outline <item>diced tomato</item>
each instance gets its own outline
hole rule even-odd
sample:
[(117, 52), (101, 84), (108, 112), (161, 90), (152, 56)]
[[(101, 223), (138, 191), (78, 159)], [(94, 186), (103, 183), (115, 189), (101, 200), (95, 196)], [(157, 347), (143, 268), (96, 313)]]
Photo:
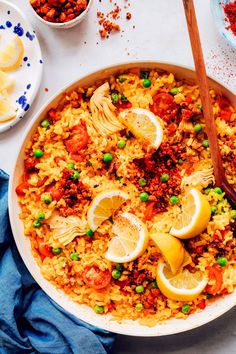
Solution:
[(40, 187), (46, 182), (47, 178), (48, 177), (45, 177), (42, 179), (38, 177), (37, 187)]
[(24, 190), (25, 190), (29, 188), (29, 184), (27, 182), (23, 182), (21, 183), (16, 187), (15, 191), (18, 196), (24, 196), (25, 192)]
[(190, 104), (191, 103), (193, 102), (192, 97), (189, 95), (188, 94), (185, 98), (185, 101)]
[(83, 125), (78, 125), (72, 128), (72, 133), (69, 139), (66, 140), (65, 143), (67, 151), (71, 153), (76, 153), (76, 154), (80, 153), (80, 150), (84, 148), (88, 145), (89, 137), (85, 126)]
[(150, 202), (146, 207), (145, 213), (144, 216), (144, 220), (151, 220), (154, 215), (155, 215), (154, 212), (154, 208), (155, 202)]
[(232, 112), (230, 111), (225, 110), (221, 110), (221, 111), (220, 115), (221, 113), (221, 118), (227, 122), (229, 122), (231, 118), (232, 114)]
[(183, 121), (184, 120), (189, 120), (193, 114), (193, 112), (191, 110), (187, 109), (182, 109), (181, 113)]
[(53, 121), (53, 122), (57, 120), (57, 114), (56, 109), (52, 108), (47, 112), (47, 114), (48, 118)]
[(221, 290), (223, 291), (220, 292), (220, 294), (224, 295), (228, 294), (228, 290), (225, 288)]
[(72, 157), (70, 158), (78, 162), (83, 162), (85, 158), (84, 157), (82, 154), (76, 153), (71, 153), (70, 157)]
[(191, 175), (193, 173), (193, 169), (194, 168), (191, 167), (187, 168), (185, 172), (187, 176)]
[(26, 158), (24, 162), (24, 166), (26, 171), (32, 170), (36, 167), (35, 166), (37, 163), (38, 162), (36, 157), (29, 157), (27, 158)]
[(46, 190), (51, 196), (52, 196), (53, 200), (59, 201), (62, 198), (63, 194), (60, 190), (53, 185), (51, 185), (47, 187)]
[(206, 302), (204, 299), (202, 300), (201, 301), (198, 305), (199, 308), (203, 310), (203, 308), (204, 310), (206, 306)]
[[(226, 233), (227, 235), (228, 230), (218, 230), (219, 233), (220, 231), (221, 239), (224, 240)], [(219, 234), (216, 232), (213, 234), (213, 239), (215, 240), (219, 240), (220, 238)]]
[(210, 285), (210, 284), (207, 285), (205, 289), (206, 292), (213, 295), (217, 294), (220, 290), (222, 286), (223, 282), (223, 278), (222, 271), (216, 266), (210, 266), (212, 267), (207, 267), (208, 275), (210, 281), (214, 281), (214, 284)]
[(51, 251), (51, 247), (46, 244), (40, 237), (37, 237), (38, 248), (38, 252), (41, 253), (39, 254), (45, 257), (51, 257), (49, 258), (53, 257), (53, 255)]
[(110, 283), (111, 279), (111, 274), (109, 270), (107, 269), (103, 271), (99, 267), (95, 265), (91, 266), (86, 266), (83, 272), (83, 279), (86, 284), (92, 288), (97, 290), (100, 289), (104, 288)]
[(195, 252), (198, 254), (202, 254), (203, 250), (203, 247), (202, 246), (198, 246), (197, 248), (196, 246)]
[(128, 109), (132, 107), (132, 103), (130, 102), (118, 102), (113, 105), (115, 105), (117, 109)]
[(153, 104), (149, 107), (151, 111), (155, 114), (159, 116), (166, 121), (169, 121), (176, 116), (177, 110), (177, 105), (174, 101), (174, 100), (173, 96), (167, 93), (163, 92), (162, 93), (158, 93), (153, 96)]
[(172, 123), (170, 124), (169, 124), (167, 128), (170, 134), (175, 133), (177, 129), (177, 128), (176, 124)]
[(230, 103), (230, 102), (226, 97), (222, 96), (218, 98), (217, 101), (219, 105), (220, 109), (225, 110), (225, 109), (229, 109)]

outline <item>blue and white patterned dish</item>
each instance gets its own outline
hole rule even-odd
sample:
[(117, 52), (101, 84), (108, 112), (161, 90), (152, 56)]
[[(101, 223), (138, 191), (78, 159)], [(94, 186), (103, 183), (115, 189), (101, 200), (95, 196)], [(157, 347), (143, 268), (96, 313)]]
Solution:
[(233, 34), (231, 30), (226, 28), (229, 26), (229, 22), (227, 21), (226, 16), (224, 10), (224, 4), (226, 4), (232, 2), (232, 0), (211, 0), (211, 12), (214, 20), (219, 32), (224, 39), (233, 47), (236, 48), (236, 36)]
[(42, 74), (43, 64), (40, 46), (34, 31), (23, 13), (14, 5), (4, 0), (0, 0), (0, 38), (4, 35), (4, 40), (10, 38), (14, 35), (18, 35), (22, 40), (24, 47), (24, 54), (21, 66), (15, 71), (8, 72), (8, 74), (14, 81), (14, 87), (10, 95), (11, 99), (15, 101), (18, 109), (16, 119), (6, 122), (0, 124), (0, 133), (5, 131), (15, 125), (24, 115), (29, 109), (36, 95), (40, 85)]

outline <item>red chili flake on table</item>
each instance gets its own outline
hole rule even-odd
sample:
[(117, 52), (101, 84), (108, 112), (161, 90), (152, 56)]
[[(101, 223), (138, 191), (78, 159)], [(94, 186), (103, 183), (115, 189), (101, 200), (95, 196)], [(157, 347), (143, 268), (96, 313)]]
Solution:
[(226, 15), (226, 19), (229, 23), (229, 27), (228, 25), (227, 29), (231, 29), (231, 30), (236, 37), (236, 1), (233, 2), (231, 2), (224, 5), (224, 10)]

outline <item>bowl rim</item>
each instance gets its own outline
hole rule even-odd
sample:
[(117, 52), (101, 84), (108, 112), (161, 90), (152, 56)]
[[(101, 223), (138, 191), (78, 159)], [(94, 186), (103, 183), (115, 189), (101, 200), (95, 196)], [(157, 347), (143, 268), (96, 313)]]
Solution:
[(37, 13), (33, 7), (30, 2), (30, 0), (28, 0), (29, 6), (36, 17), (39, 20), (43, 23), (53, 28), (63, 28), (61, 29), (68, 27), (73, 27), (73, 25), (76, 25), (78, 21), (82, 20), (86, 15), (88, 12), (93, 2), (93, 0), (88, 0), (88, 3), (86, 9), (73, 19), (69, 21), (65, 22), (53, 22), (47, 21), (44, 19), (39, 15)]
[[(19, 232), (15, 223), (15, 215), (13, 211), (14, 207), (14, 199), (18, 205), (15, 193), (14, 184), (14, 177), (16, 172), (18, 160), (25, 143), (28, 141), (27, 136), (31, 136), (33, 132), (33, 128), (43, 113), (52, 105), (54, 100), (58, 98), (65, 92), (77, 86), (81, 80), (100, 74), (100, 78), (105, 79), (107, 70), (113, 71), (113, 73), (118, 72), (123, 67), (127, 67), (123, 70), (133, 67), (145, 68), (145, 65), (150, 65), (154, 68), (161, 70), (160, 66), (172, 66), (177, 69), (186, 70), (195, 76), (195, 72), (193, 67), (179, 65), (174, 63), (166, 62), (159, 62), (151, 60), (139, 60), (137, 61), (128, 61), (100, 68), (84, 75), (80, 75), (77, 79), (72, 81), (54, 94), (46, 101), (34, 116), (27, 126), (20, 142), (19, 149), (10, 173), (8, 200), (9, 212), (10, 221), (14, 238), (19, 252), (28, 270), (36, 282), (49, 297), (60, 307), (81, 320), (92, 325), (114, 333), (132, 336), (147, 337), (165, 336), (185, 332), (201, 326), (210, 322), (232, 309), (236, 304), (236, 290), (231, 294), (217, 300), (212, 304), (208, 306), (209, 310), (208, 317), (205, 312), (199, 312), (195, 313), (186, 320), (178, 319), (171, 319), (156, 325), (153, 331), (149, 327), (138, 324), (137, 321), (124, 321), (125, 326), (109, 319), (103, 321), (100, 315), (93, 314), (90, 316), (83, 316), (73, 308), (74, 301), (70, 300), (72, 307), (64, 304), (63, 300), (67, 302), (67, 296), (60, 291), (54, 296), (49, 288), (56, 287), (50, 283), (49, 287), (45, 286), (45, 280), (41, 273), (37, 275), (30, 267), (30, 262), (25, 255), (25, 250), (20, 243), (20, 239), (24, 236), (24, 243), (29, 242), (24, 234), (19, 236)], [(208, 76), (210, 80), (234, 95), (231, 89), (217, 81), (213, 78)], [(171, 324), (163, 333), (163, 326), (165, 329), (165, 323), (170, 323), (171, 320), (174, 324), (172, 329)], [(74, 303), (82, 309), (88, 306)], [(133, 322), (134, 328), (129, 329), (129, 322)], [(212, 307), (218, 309), (212, 315), (211, 311)], [(36, 263), (32, 253), (30, 257)], [(230, 301), (224, 301), (224, 307), (221, 302), (226, 299)], [(137, 325), (138, 330), (134, 327)], [(200, 322), (198, 319), (200, 316)]]

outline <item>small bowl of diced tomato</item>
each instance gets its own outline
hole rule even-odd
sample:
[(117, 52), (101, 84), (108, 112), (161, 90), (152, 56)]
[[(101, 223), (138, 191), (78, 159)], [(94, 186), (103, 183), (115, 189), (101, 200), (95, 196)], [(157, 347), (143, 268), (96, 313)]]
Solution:
[(33, 12), (40, 21), (44, 23), (53, 28), (60, 29), (65, 29), (73, 27), (81, 22), (86, 16), (92, 4), (92, 0), (29, 0)]

